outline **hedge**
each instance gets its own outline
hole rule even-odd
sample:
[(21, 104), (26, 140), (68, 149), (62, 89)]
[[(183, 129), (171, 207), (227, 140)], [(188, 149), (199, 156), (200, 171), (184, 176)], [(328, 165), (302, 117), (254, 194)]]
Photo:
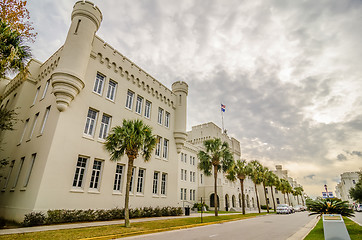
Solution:
[[(86, 210), (70, 210), (64, 209), (52, 210), (48, 210), (46, 213), (42, 212), (32, 212), (25, 215), (22, 225), (27, 227), (31, 226), (35, 226), (51, 224), (68, 223), (80, 222), (101, 221), (115, 220), (120, 219), (124, 219), (124, 208), (114, 208), (112, 209), (104, 209), (94, 210), (90, 209)], [(130, 218), (156, 217), (167, 216), (178, 216), (183, 214), (182, 208), (178, 207), (158, 207), (154, 208), (150, 207), (145, 207), (141, 208), (129, 209)]]

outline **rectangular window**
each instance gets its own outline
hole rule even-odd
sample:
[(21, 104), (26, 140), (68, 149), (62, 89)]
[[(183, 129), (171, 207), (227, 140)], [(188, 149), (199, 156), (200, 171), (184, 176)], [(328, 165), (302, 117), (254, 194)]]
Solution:
[(31, 162), (29, 168), (26, 178), (25, 177), (24, 187), (28, 187), (27, 186), (29, 182), (33, 167), (35, 162), (36, 154), (35, 152), (34, 154), (32, 154)]
[(203, 174), (200, 174), (200, 183), (203, 184)]
[(37, 121), (39, 114), (39, 112), (36, 114), (35, 115), (33, 123), (30, 134), (29, 133), (29, 138), (30, 140), (32, 136), (34, 132), (34, 131)]
[(44, 99), (46, 95), (50, 82), (50, 81), (49, 79), (46, 83), (43, 93), (41, 99)]
[(275, 193), (278, 194), (278, 191), (275, 187)]
[(99, 190), (100, 177), (102, 165), (102, 161), (98, 160), (94, 160), (92, 172), (90, 183), (90, 189), (97, 189)]
[(75, 174), (74, 176), (73, 185), (71, 186), (78, 188), (82, 188), (83, 186), (83, 181), (87, 164), (88, 158), (82, 157), (78, 157)]
[(165, 139), (164, 138), (164, 143), (163, 154), (163, 158), (167, 159), (168, 157), (168, 152), (169, 140)]
[(132, 172), (130, 183), (129, 192), (131, 192), (132, 194), (133, 190), (133, 182), (135, 170), (135, 167), (134, 169), (133, 167)]
[(184, 170), (184, 180), (187, 181), (187, 170)]
[(183, 175), (184, 177), (183, 170), (183, 169), (181, 169), (181, 180), (183, 180)]
[(13, 170), (15, 162), (15, 160), (12, 160), (10, 164), (8, 173), (6, 178), (5, 185), (4, 183), (3, 189), (6, 189), (7, 186)]
[(195, 182), (195, 172), (193, 172), (193, 182)]
[(165, 127), (169, 127), (170, 119), (170, 113), (166, 112), (165, 115)]
[(105, 139), (108, 135), (110, 125), (111, 117), (107, 115), (103, 114), (101, 123), (100, 127), (99, 138), (101, 139)]
[(143, 193), (144, 180), (145, 176), (145, 169), (139, 169), (138, 177), (137, 186), (137, 193)]
[(265, 188), (265, 193), (268, 194), (268, 188)]
[(32, 105), (36, 104), (35, 103), (40, 90), (40, 86), (39, 86), (36, 91), (36, 92)]
[(130, 109), (131, 111), (132, 109), (134, 94), (132, 91), (128, 90), (127, 95), (126, 104), (126, 108)]
[(193, 190), (193, 198), (194, 202), (196, 200), (195, 196), (196, 198), (196, 190)]
[(19, 143), (21, 143), (25, 135), (26, 130), (29, 122), (30, 120), (31, 119), (27, 119), (25, 122), (23, 131), (20, 139)]
[(114, 101), (115, 97), (116, 87), (117, 89), (117, 83), (111, 80), (110, 79), (108, 86), (107, 94), (106, 98), (110, 100)]
[(192, 189), (190, 189), (189, 200), (192, 201), (193, 199), (192, 198), (193, 194), (191, 193), (193, 193)]
[(279, 198), (276, 198), (277, 204), (280, 204), (280, 202)]
[(157, 136), (157, 141), (155, 151), (155, 155), (159, 157), (161, 156), (161, 146), (162, 138), (159, 136)]
[(161, 108), (159, 108), (158, 111), (158, 123), (162, 125), (163, 113), (164, 110)]
[(195, 165), (195, 157), (193, 157), (193, 165)]
[(113, 190), (115, 191), (119, 191), (121, 192), (122, 177), (123, 173), (123, 165), (117, 164), (116, 169), (114, 184)]
[(161, 193), (162, 195), (166, 195), (166, 187), (167, 175), (166, 173), (162, 173), (161, 182)]
[(98, 94), (102, 95), (104, 82), (105, 80), (105, 76), (104, 76), (99, 73), (97, 73), (96, 77), (93, 91)]
[(192, 171), (190, 171), (190, 181), (191, 183), (193, 178), (192, 177)]
[(51, 106), (48, 106), (46, 109), (45, 113), (41, 127), (40, 133), (41, 135), (44, 131), (45, 125), (47, 121), (49, 114)]
[(187, 189), (185, 187), (184, 192), (184, 200), (187, 200)]
[(159, 176), (159, 172), (154, 172), (153, 185), (153, 194), (158, 194), (158, 186)]
[(94, 109), (89, 109), (88, 112), (87, 116), (86, 123), (84, 131), (84, 134), (91, 136), (93, 136), (95, 130), (95, 126), (97, 115), (97, 111), (93, 110)]
[(139, 96), (137, 96), (136, 107), (135, 111), (137, 112), (135, 113), (141, 114), (142, 110), (143, 98)]
[(183, 194), (184, 192), (182, 187), (181, 189), (181, 193), (180, 191), (181, 195), (180, 196), (181, 200), (183, 200)]
[(13, 187), (14, 189), (17, 185), (20, 175), (23, 165), (25, 158), (26, 157), (22, 157), (20, 161), (20, 162), (16, 176), (12, 189)]
[(183, 162), (183, 159), (184, 155), (185, 154), (181, 153), (181, 162)]
[(145, 109), (144, 116), (149, 119), (150, 118), (151, 106), (151, 102), (150, 102), (146, 100), (145, 107)]
[(184, 154), (184, 162), (187, 163), (187, 154)]
[(192, 163), (192, 156), (190, 156), (190, 166)]

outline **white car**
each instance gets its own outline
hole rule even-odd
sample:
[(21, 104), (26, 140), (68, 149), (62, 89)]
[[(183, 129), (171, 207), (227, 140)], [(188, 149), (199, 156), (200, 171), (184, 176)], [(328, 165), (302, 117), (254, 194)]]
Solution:
[(356, 211), (358, 212), (362, 212), (362, 204), (357, 204)]
[(290, 214), (291, 212), (291, 211), (290, 207), (286, 204), (278, 204), (276, 210), (277, 214)]

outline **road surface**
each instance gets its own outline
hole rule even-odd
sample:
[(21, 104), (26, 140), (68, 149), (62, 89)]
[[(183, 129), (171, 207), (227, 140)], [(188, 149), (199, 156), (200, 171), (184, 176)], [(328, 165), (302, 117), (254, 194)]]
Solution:
[(316, 216), (308, 216), (308, 212), (300, 212), (288, 215), (271, 215), (242, 220), (210, 225), (180, 230), (137, 236), (124, 238), (128, 240), (132, 239), (159, 240), (171, 240), (184, 239), (191, 240), (195, 239), (200, 240), (206, 239), (210, 240), (223, 239), (231, 240), (235, 239), (252, 240), (271, 240), (275, 239), (280, 240), (286, 239), (291, 236), (312, 220)]

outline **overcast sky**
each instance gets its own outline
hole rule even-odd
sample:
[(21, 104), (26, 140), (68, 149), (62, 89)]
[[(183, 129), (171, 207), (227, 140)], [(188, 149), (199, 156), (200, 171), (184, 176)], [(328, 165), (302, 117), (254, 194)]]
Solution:
[[(238, 139), (241, 144), (243, 158), (260, 160), (263, 164), (274, 170), (274, 164), (282, 164), (284, 168), (289, 170), (289, 175), (301, 183), (308, 194), (312, 196), (320, 195), (324, 184), (328, 184), (329, 190), (334, 190), (342, 172), (359, 170), (362, 165), (362, 0), (306, 0), (302, 1), (262, 0), (245, 1), (237, 0), (161, 0), (157, 1), (93, 0), (103, 13), (103, 21), (97, 35), (107, 42), (169, 88), (174, 81), (183, 80), (189, 84), (188, 109), (188, 130), (194, 125), (212, 121), (221, 127), (220, 103), (227, 105), (224, 117), (225, 127), (230, 135)], [(44, 61), (64, 43), (70, 23), (70, 16), (75, 0), (28, 0), (28, 8), (38, 36), (32, 47), (34, 58)]]

